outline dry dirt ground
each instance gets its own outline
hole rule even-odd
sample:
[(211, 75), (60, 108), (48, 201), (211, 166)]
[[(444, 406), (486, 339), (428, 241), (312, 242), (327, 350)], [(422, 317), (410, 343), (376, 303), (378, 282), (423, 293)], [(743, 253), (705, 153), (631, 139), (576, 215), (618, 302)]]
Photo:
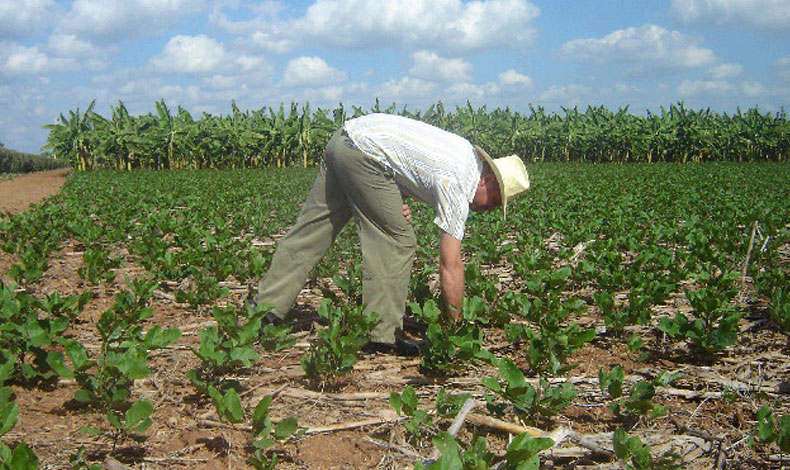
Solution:
[[(659, 390), (655, 402), (669, 406), (668, 415), (627, 429), (652, 446), (655, 457), (669, 449), (681, 455), (687, 468), (712, 469), (737, 468), (790, 468), (788, 460), (781, 461), (776, 446), (752, 448), (746, 442), (755, 425), (754, 411), (766, 403), (782, 414), (790, 414), (790, 349), (787, 336), (758, 317), (760, 305), (747, 305), (752, 315), (743, 320), (739, 343), (710, 361), (691, 353), (686, 344), (671, 343), (652, 328), (639, 328), (651, 357), (639, 362), (622, 341), (601, 336), (572, 357), (571, 362), (580, 364), (568, 377), (580, 393), (562, 415), (538, 425), (547, 431), (569, 429), (582, 438), (567, 438), (542, 456), (545, 468), (622, 468), (622, 464), (606, 454), (614, 429), (627, 425), (612, 415), (598, 386), (598, 369), (621, 365), (626, 372), (626, 384), (651, 379), (663, 370), (683, 372), (683, 377), (668, 388)], [(411, 385), (417, 390), (423, 410), (435, 410), (434, 401), (441, 387), (453, 393), (469, 393), (484, 403), (481, 377), (498, 375), (490, 366), (469, 366), (450, 376), (421, 373), (418, 360), (384, 356), (362, 356), (352, 372), (324, 388), (307, 380), (299, 363), (319, 327), (313, 320), (320, 295), (320, 280), (308, 285), (297, 300), (304, 319), (298, 324), (298, 345), (278, 354), (263, 354), (263, 359), (235, 377), (242, 384), (241, 399), (251, 409), (265, 395), (276, 395), (271, 409), (274, 420), (294, 416), (307, 431), (299, 441), (275, 447), (281, 457), (279, 469), (375, 469), (408, 468), (432, 453), (431, 441), (410, 442), (388, 401), (390, 393)], [(126, 466), (138, 469), (251, 469), (245, 461), (251, 453), (249, 420), (233, 427), (219, 421), (211, 403), (197, 393), (183, 374), (199, 364), (189, 347), (197, 347), (200, 329), (213, 323), (207, 310), (173, 302), (172, 286), (163, 285), (154, 295), (152, 324), (180, 328), (184, 334), (177, 344), (152, 354), (150, 377), (135, 384), (135, 395), (155, 403), (154, 422), (143, 445), (124, 443), (112, 454)], [(31, 388), (13, 387), (20, 407), (20, 421), (4, 439), (9, 443), (27, 441), (41, 461), (41, 468), (69, 468), (69, 457), (82, 446), (91, 462), (102, 464), (113, 449), (110, 443), (78, 431), (83, 426), (107, 427), (102, 417), (74, 402), (75, 382), (62, 380), (49, 386)], [(31, 294), (41, 297), (56, 290), (65, 296), (91, 290), (92, 299), (69, 335), (91, 348), (99, 346), (93, 323), (110, 306), (123, 278), (144, 274), (128, 256), (113, 285), (90, 286), (77, 275), (84, 248), (68, 241), (52, 258), (44, 278), (28, 288)], [(20, 177), (0, 184), (0, 210), (18, 212), (56, 192), (66, 176), (63, 171)], [(504, 422), (488, 422), (483, 404), (470, 413), (457, 436), (468, 443), (475, 434), (487, 437), (490, 450), (501, 455), (509, 437)], [(485, 346), (499, 355), (518, 357), (524, 346), (511, 345), (501, 337), (501, 330), (489, 330)], [(658, 316), (689, 308), (683, 296), (676, 296), (654, 313)], [(242, 302), (248, 286), (229, 281), (230, 302)], [(585, 326), (603, 328), (601, 317), (592, 309), (580, 321)], [(7, 280), (7, 271), (15, 258), (0, 252), (0, 279)], [(448, 429), (449, 421), (435, 418), (436, 429)]]

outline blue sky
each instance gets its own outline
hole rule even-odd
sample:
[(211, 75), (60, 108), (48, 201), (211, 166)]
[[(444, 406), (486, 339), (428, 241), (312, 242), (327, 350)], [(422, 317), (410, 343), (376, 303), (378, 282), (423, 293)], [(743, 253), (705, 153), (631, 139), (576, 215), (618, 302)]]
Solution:
[(83, 109), (95, 98), (97, 111), (107, 116), (120, 99), (134, 115), (155, 111), (154, 102), (163, 98), (172, 110), (180, 105), (197, 117), (203, 113), (228, 114), (232, 99), (244, 110), (295, 102), (331, 109), (340, 103), (371, 108), (377, 96), (383, 104), (422, 110), (440, 100), (449, 108), (467, 103), (528, 111), (531, 104), (559, 112), (561, 106), (600, 106), (615, 109), (628, 105), (636, 115), (683, 100), (688, 107), (727, 112), (755, 106), (770, 113), (790, 104), (790, 0), (477, 0), (319, 0), (251, 2), (236, 0), (210, 2), (199, 0), (0, 0), (0, 141), (8, 148), (37, 154), (48, 134), (42, 127), (70, 110)]

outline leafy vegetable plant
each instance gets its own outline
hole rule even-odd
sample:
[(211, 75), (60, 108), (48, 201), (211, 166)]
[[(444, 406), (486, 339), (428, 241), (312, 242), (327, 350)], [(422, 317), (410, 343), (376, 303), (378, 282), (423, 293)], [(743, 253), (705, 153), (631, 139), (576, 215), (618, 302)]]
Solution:
[(553, 386), (545, 379), (541, 379), (537, 388), (529, 383), (521, 370), (509, 358), (502, 358), (499, 362), (499, 375), (504, 382), (502, 385), (496, 378), (488, 377), (482, 379), (482, 382), (488, 389), (506, 401), (497, 403), (492, 395), (487, 395), (488, 409), (494, 413), (499, 415), (503, 414), (507, 407), (511, 405), (519, 420), (528, 424), (534, 424), (540, 416), (549, 417), (559, 414), (565, 407), (569, 405), (576, 394), (576, 388), (567, 381), (557, 386)]
[(298, 423), (296, 418), (287, 418), (279, 421), (275, 426), (269, 416), (270, 407), (273, 397), (267, 396), (259, 401), (253, 413), (252, 422), (253, 444), (255, 451), (253, 455), (247, 459), (247, 462), (257, 470), (273, 470), (276, 466), (280, 456), (274, 452), (271, 457), (265, 455), (265, 451), (278, 441), (283, 441), (291, 437), (297, 438), (302, 434), (298, 429)]
[(360, 350), (369, 340), (370, 333), (378, 322), (378, 314), (374, 312), (364, 314), (364, 306), (342, 308), (333, 306), (330, 299), (323, 299), (317, 311), (320, 317), (328, 323), (327, 327), (319, 330), (317, 340), (310, 347), (309, 351), (301, 360), (301, 365), (307, 376), (314, 380), (318, 380), (326, 377), (342, 375), (352, 370)]
[[(0, 440), (0, 470), (34, 469), (38, 468), (39, 460), (35, 454), (25, 442), (20, 442), (12, 449), (4, 442)], [(16, 425), (18, 418), (19, 407), (17, 403), (11, 400), (12, 394), (12, 390), (8, 388), (0, 388), (0, 439)]]
[(790, 415), (781, 415), (775, 423), (774, 419), (773, 412), (768, 406), (763, 406), (756, 413), (757, 424), (750, 441), (751, 445), (758, 444), (769, 444), (775, 442), (783, 454), (790, 453)]
[(483, 347), (483, 330), (476, 324), (486, 322), (485, 318), (481, 318), (481, 314), (484, 310), (484, 304), (478, 296), (470, 299), (464, 299), (462, 317), (462, 321), (455, 323), (440, 311), (438, 304), (432, 299), (427, 300), (423, 306), (413, 303), (409, 305), (410, 309), (420, 320), (428, 325), (425, 335), (426, 340), (422, 348), (423, 356), (421, 363), (421, 369), (435, 371), (452, 370), (469, 364), (483, 362), (492, 364), (495, 360), (495, 356)]
[(94, 427), (82, 428), (85, 433), (104, 436), (113, 442), (113, 447), (121, 440), (129, 438), (139, 442), (147, 438), (142, 434), (152, 423), (153, 404), (145, 400), (133, 401), (131, 392), (134, 381), (147, 377), (150, 372), (146, 364), (149, 351), (163, 348), (179, 339), (182, 331), (175, 329), (164, 330), (157, 325), (144, 332), (142, 322), (152, 315), (152, 308), (145, 306), (159, 282), (142, 278), (127, 281), (130, 290), (125, 290), (116, 295), (113, 307), (102, 314), (96, 326), (101, 342), (100, 351), (94, 356), (81, 344), (73, 340), (64, 341), (66, 352), (73, 365), (73, 372), (68, 371), (62, 375), (75, 378), (80, 388), (75, 394), (76, 400), (94, 407), (104, 414), (111, 428), (105, 431)]
[(399, 415), (404, 415), (408, 418), (402, 423), (410, 435), (413, 443), (418, 442), (426, 437), (431, 431), (432, 419), (427, 412), (418, 408), (419, 402), (415, 391), (412, 386), (407, 386), (402, 393), (393, 392), (390, 394), (389, 403)]
[[(72, 305), (72, 309), (55, 305), (55, 294), (46, 299), (44, 304), (34, 297), (16, 289), (16, 284), (2, 284), (0, 288), (0, 385), (9, 380), (19, 380), (26, 381), (51, 379), (57, 374), (69, 373), (63, 364), (64, 354), (49, 347), (62, 340), (61, 335), (69, 326), (69, 318), (60, 314), (59, 308), (63, 307), (75, 316), (85, 299), (75, 295), (61, 302)], [(54, 312), (55, 316), (39, 316), (41, 306)]]

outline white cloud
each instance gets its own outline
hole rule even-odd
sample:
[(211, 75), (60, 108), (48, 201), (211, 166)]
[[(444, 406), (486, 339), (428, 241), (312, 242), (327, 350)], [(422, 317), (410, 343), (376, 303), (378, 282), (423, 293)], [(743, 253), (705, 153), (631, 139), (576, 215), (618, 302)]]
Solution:
[(238, 56), (234, 61), (239, 67), (241, 72), (247, 72), (260, 71), (264, 69), (266, 65), (265, 61), (262, 57), (246, 55)]
[(412, 99), (417, 99), (434, 96), (438, 86), (435, 82), (431, 82), (409, 77), (404, 77), (398, 80), (390, 80), (385, 83), (374, 93), (371, 96), (381, 97), (382, 102), (386, 102), (393, 101), (397, 103), (405, 103)]
[(28, 37), (42, 30), (48, 26), (54, 18), (57, 13), (57, 7), (52, 0), (0, 0), (0, 38), (17, 39)]
[(89, 42), (78, 39), (74, 34), (54, 34), (50, 36), (48, 43), (48, 49), (60, 56), (75, 57), (86, 57), (101, 54), (98, 48)]
[(178, 35), (169, 40), (161, 54), (153, 57), (149, 60), (150, 67), (157, 72), (172, 73), (199, 74), (218, 71), (227, 68), (230, 59), (222, 43), (204, 35), (192, 36), (186, 36)]
[(448, 87), (447, 92), (451, 98), (460, 102), (465, 102), (466, 100), (477, 101), (481, 101), (490, 96), (496, 95), (500, 91), (497, 85), (493, 83), (486, 83), (481, 85), (469, 83), (458, 83)]
[(708, 70), (708, 72), (714, 79), (718, 79), (720, 80), (729, 78), (733, 78), (739, 76), (743, 71), (743, 67), (738, 64), (727, 63), (729, 64), (721, 64), (713, 67)]
[(75, 0), (71, 9), (59, 25), (59, 32), (73, 33), (86, 36), (93, 40), (110, 41), (121, 41), (142, 36), (146, 34), (162, 32), (183, 17), (199, 12), (207, 7), (206, 0)]
[(38, 46), (27, 47), (14, 43), (3, 43), (0, 54), (0, 59), (2, 60), (4, 73), (11, 75), (17, 75), (28, 74), (33, 75), (48, 71), (52, 68), (52, 63), (45, 53), (40, 50)]
[(678, 85), (676, 90), (679, 95), (684, 98), (689, 97), (694, 97), (702, 95), (722, 95), (735, 93), (737, 90), (736, 86), (729, 82), (724, 80), (685, 80)]
[(539, 101), (543, 102), (568, 106), (572, 106), (587, 103), (593, 103), (590, 99), (593, 94), (592, 88), (585, 85), (573, 84), (569, 85), (554, 85), (550, 87), (540, 95)]
[(250, 43), (255, 45), (261, 50), (268, 53), (281, 54), (285, 54), (295, 47), (295, 42), (284, 38), (278, 34), (273, 34), (261, 31), (256, 31), (250, 36), (249, 41)]
[(762, 84), (756, 81), (749, 81), (741, 84), (741, 90), (744, 95), (748, 97), (758, 97), (766, 95), (768, 91)]
[(106, 53), (87, 42), (78, 40), (74, 35), (65, 35), (53, 34), (46, 43), (28, 47), (17, 43), (9, 42), (0, 43), (0, 64), (3, 64), (2, 71), (10, 75), (31, 75), (55, 72), (73, 72), (96, 71), (105, 69), (109, 63)]
[[(526, 0), (485, 0), (470, 2), (458, 0), (418, 0), (407, 2), (382, 2), (378, 0), (318, 0), (310, 6), (302, 17), (276, 21), (256, 21), (256, 31), (250, 34), (253, 42), (268, 51), (285, 51), (297, 44), (321, 44), (336, 47), (357, 49), (383, 47), (421, 48), (430, 43), (432, 49), (457, 53), (483, 50), (498, 47), (518, 47), (532, 43), (536, 35), (535, 29), (531, 22), (539, 15), (539, 9)], [(251, 23), (238, 24), (223, 18), (221, 25), (228, 31), (243, 29)]]
[(635, 64), (640, 69), (648, 70), (661, 69), (709, 67), (715, 64), (716, 58), (712, 50), (695, 45), (698, 41), (692, 37), (676, 31), (670, 31), (659, 26), (647, 24), (637, 28), (633, 27), (615, 31), (602, 38), (577, 39), (567, 42), (560, 49), (565, 58), (600, 64), (609, 63), (618, 63)]
[(744, 27), (760, 31), (767, 29), (778, 31), (787, 30), (790, 26), (790, 3), (786, 0), (672, 0), (671, 11), (674, 16), (685, 24), (711, 24), (722, 27)]
[(503, 85), (508, 86), (515, 86), (524, 87), (528, 88), (532, 86), (532, 81), (530, 77), (521, 74), (512, 69), (510, 69), (498, 75), (499, 82)]
[(345, 72), (330, 67), (324, 60), (319, 57), (301, 57), (290, 60), (286, 66), (283, 77), (283, 84), (292, 87), (298, 86), (321, 87), (345, 81), (347, 77)]
[(464, 82), (470, 80), (473, 67), (471, 64), (461, 59), (451, 59), (443, 58), (432, 52), (424, 50), (412, 54), (412, 60), (414, 64), (407, 74), (419, 79), (452, 82)]
[(773, 64), (776, 70), (776, 73), (780, 80), (787, 83), (790, 83), (790, 55), (776, 60)]

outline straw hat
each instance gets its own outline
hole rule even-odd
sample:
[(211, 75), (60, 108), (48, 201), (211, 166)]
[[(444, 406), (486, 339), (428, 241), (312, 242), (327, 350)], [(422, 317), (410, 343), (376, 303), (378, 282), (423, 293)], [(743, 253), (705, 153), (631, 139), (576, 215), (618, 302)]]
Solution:
[(521, 158), (517, 155), (512, 155), (505, 157), (493, 159), (479, 146), (473, 145), (476, 151), (488, 164), (493, 172), (499, 187), (502, 201), (503, 215), (503, 219), (506, 218), (506, 212), (507, 202), (525, 191), (530, 187), (529, 175)]

